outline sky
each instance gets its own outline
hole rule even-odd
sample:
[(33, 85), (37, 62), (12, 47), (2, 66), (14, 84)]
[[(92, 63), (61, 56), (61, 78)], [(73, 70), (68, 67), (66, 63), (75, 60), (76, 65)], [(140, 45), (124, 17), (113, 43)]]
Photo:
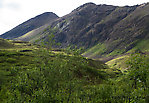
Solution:
[(80, 5), (84, 4), (88, 2), (92, 2), (98, 5), (99, 4), (106, 4), (120, 6), (124, 6), (128, 5), (130, 6), (144, 3), (149, 2), (149, 0), (0, 0), (0, 35), (8, 31), (13, 28), (29, 19), (34, 17), (45, 12), (53, 12), (59, 16), (63, 16), (69, 13), (73, 10), (80, 6)]

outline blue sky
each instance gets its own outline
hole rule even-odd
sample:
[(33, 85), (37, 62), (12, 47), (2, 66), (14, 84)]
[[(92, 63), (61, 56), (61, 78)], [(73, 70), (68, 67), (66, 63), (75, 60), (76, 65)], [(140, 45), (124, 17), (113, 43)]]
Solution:
[(25, 21), (35, 16), (45, 12), (53, 12), (57, 14), (59, 16), (63, 16), (69, 13), (74, 9), (85, 3), (89, 2), (93, 2), (97, 4), (103, 4), (116, 5), (121, 6), (130, 5), (130, 6), (144, 3), (149, 2), (149, 0), (0, 0), (0, 34), (1, 34), (11, 29)]

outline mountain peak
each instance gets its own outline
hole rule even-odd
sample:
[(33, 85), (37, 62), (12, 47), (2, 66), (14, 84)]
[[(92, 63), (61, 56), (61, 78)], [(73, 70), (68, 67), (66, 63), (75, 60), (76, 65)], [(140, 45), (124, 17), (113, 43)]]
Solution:
[(54, 18), (58, 18), (58, 17), (55, 13), (51, 12), (45, 12), (43, 13), (38, 15), (32, 18), (33, 19), (41, 19)]
[[(56, 16), (54, 17), (57, 17), (53, 19), (51, 23), (47, 23), (51, 21), (51, 15), (55, 15), (54, 13), (50, 12), (46, 12), (33, 18), (30, 22), (26, 22), (25, 21), (26, 25), (22, 24), (21, 28), (17, 29), (15, 30), (17, 31), (12, 30), (10, 34), (5, 36), (7, 39), (9, 35), (9, 37), (14, 38), (16, 34), (21, 33), (28, 30), (31, 31), (28, 33), (27, 31), (25, 37), (24, 35), (20, 38), (18, 40), (22, 40), (29, 41), (33, 42), (37, 40), (37, 39), (46, 41), (48, 40), (48, 36), (52, 33), (55, 35), (54, 39), (56, 40), (54, 41), (61, 43), (61, 47), (65, 47), (72, 44), (77, 46), (79, 47), (83, 47), (86, 49), (90, 48), (94, 46), (97, 47), (98, 52), (95, 51), (95, 55), (89, 52), (84, 55), (86, 56), (95, 57), (97, 58), (102, 55), (105, 54), (118, 52), (123, 53), (128, 51), (132, 49), (136, 44), (135, 44), (137, 40), (149, 38), (149, 29), (148, 31), (149, 25), (149, 5), (147, 4), (138, 5), (134, 6), (124, 6), (122, 7), (103, 4), (97, 5), (93, 3), (89, 2), (81, 6), (74, 10), (70, 13), (64, 16), (59, 18)], [(39, 24), (44, 23), (42, 22), (46, 23), (46, 26), (40, 26)], [(39, 28), (33, 28), (31, 28), (35, 26), (37, 27), (37, 24)], [(53, 33), (51, 30), (57, 31)], [(99, 46), (100, 44), (101, 48), (100, 50)], [(20, 36), (23, 34), (19, 35)]]
[(92, 2), (89, 2), (82, 5), (83, 6), (93, 5), (97, 5), (96, 4)]
[(55, 13), (51, 12), (45, 12), (39, 15), (36, 16), (46, 16), (53, 15), (58, 17)]
[(96, 6), (96, 4), (91, 2), (84, 4), (75, 9), (76, 10), (78, 11), (79, 10), (83, 8), (94, 6)]
[(7, 39), (11, 39), (19, 37), (27, 33), (28, 32), (38, 28), (46, 24), (49, 24), (58, 18), (59, 18), (55, 13), (51, 12), (46, 12), (44, 13), (43, 13), (32, 18), (19, 25), (11, 30), (1, 35), (1, 37)]

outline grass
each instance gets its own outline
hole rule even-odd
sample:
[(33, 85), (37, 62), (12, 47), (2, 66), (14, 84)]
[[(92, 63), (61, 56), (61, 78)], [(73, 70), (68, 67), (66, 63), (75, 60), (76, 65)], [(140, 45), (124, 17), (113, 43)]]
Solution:
[[(107, 44), (102, 44), (100, 43), (94, 46), (95, 47), (90, 48), (85, 52), (81, 55), (85, 55), (83, 56), (94, 59), (98, 59), (102, 57), (106, 57), (105, 58), (107, 57), (120, 55), (124, 53), (125, 51), (125, 49), (116, 49), (111, 52), (108, 50), (107, 50)], [(112, 46), (116, 44), (119, 40), (115, 41), (113, 43), (109, 44), (108, 48), (109, 47), (110, 48), (112, 48)], [(108, 53), (109, 52), (111, 53)]]
[(122, 55), (124, 56), (120, 56), (116, 57), (113, 59), (105, 63), (111, 68), (115, 68), (120, 70), (123, 71), (127, 70), (127, 66), (128, 66), (126, 63), (127, 59), (128, 61), (129, 55)]
[[(105, 64), (103, 62), (85, 58), (80, 55), (66, 54), (65, 50), (59, 51), (49, 51), (48, 49), (38, 45), (32, 44), (27, 42), (17, 41), (12, 41), (6, 40), (9, 44), (13, 44), (13, 47), (0, 49), (0, 102), (5, 103), (20, 103), (24, 102), (29, 103), (29, 102), (36, 103), (40, 102), (41, 103), (47, 103), (51, 102), (56, 103), (62, 102), (66, 103), (73, 102), (81, 103), (82, 102), (87, 103), (85, 102), (115, 103), (115, 102), (119, 103), (123, 103), (130, 100), (127, 95), (131, 96), (131, 100), (135, 101), (134, 97), (134, 93), (140, 89), (132, 89), (132, 81), (127, 74), (123, 75), (123, 69), (118, 66), (125, 67), (124, 63), (129, 57), (129, 55), (125, 55), (117, 57), (110, 61)], [(144, 97), (145, 92), (143, 90), (142, 94), (141, 99), (144, 100), (145, 96)], [(95, 47), (93, 50), (97, 51)], [(107, 63), (110, 67), (106, 66)]]
[(30, 38), (30, 35), (34, 30), (31, 31), (18, 38), (16, 39), (28, 38)]
[[(33, 35), (35, 31), (33, 30), (29, 32), (22, 36), (16, 39), (21, 40), (25, 40), (29, 41), (33, 43), (34, 42), (42, 37), (39, 32), (37, 35)], [(33, 33), (33, 34), (32, 35), (32, 33)]]
[(106, 57), (111, 56), (115, 56), (123, 54), (125, 50), (123, 49), (117, 49), (115, 50), (105, 56), (108, 56)]
[(135, 49), (140, 49), (142, 51), (149, 51), (149, 47), (148, 43), (149, 45), (149, 40), (148, 39), (146, 40), (140, 40), (136, 45), (134, 48)]
[(0, 49), (7, 48), (12, 48), (14, 46), (11, 42), (10, 44), (10, 40), (5, 40), (0, 38)]
[(106, 48), (105, 44), (102, 44), (100, 43), (96, 45), (88, 50), (84, 53), (82, 55), (89, 57), (89, 58), (93, 58), (97, 56), (97, 55), (101, 55), (105, 53), (106, 49)]
[(136, 45), (130, 50), (126, 52), (128, 53), (141, 52), (145, 52), (143, 53), (149, 52), (149, 45), (147, 45), (149, 42), (149, 40), (147, 39), (143, 40), (141, 40), (137, 41)]
[[(25, 101), (29, 103), (29, 99), (37, 102), (37, 97), (35, 100), (34, 96), (38, 94), (35, 93), (41, 92), (38, 96), (43, 94), (43, 92), (45, 92), (44, 86), (48, 87), (47, 91), (49, 91), (50, 95), (54, 94), (53, 96), (60, 99), (61, 98), (66, 101), (66, 97), (68, 96), (70, 90), (71, 90), (70, 86), (74, 86), (74, 88), (72, 88), (73, 94), (71, 95), (78, 95), (78, 89), (76, 88), (84, 89), (88, 90), (84, 87), (86, 87), (90, 88), (90, 86), (103, 83), (105, 79), (106, 79), (108, 75), (104, 70), (108, 67), (103, 63), (99, 61), (96, 61), (84, 58), (82, 56), (78, 55), (68, 55), (63, 51), (49, 51), (41, 46), (29, 43), (30, 42), (14, 41), (3, 40), (6, 42), (6, 41), (10, 44), (14, 46), (13, 47), (0, 49), (0, 89), (1, 87), (0, 94), (0, 101), (5, 102), (13, 102), (16, 94), (17, 98), (15, 102), (21, 98), (23, 98), (21, 100), (26, 97)], [(39, 101), (43, 101), (41, 100), (39, 99)], [(52, 98), (47, 97), (50, 99)], [(45, 93), (48, 94), (47, 92)]]
[[(70, 59), (70, 65), (75, 65), (78, 67), (76, 68), (81, 70), (82, 69), (78, 66), (83, 65), (78, 62), (81, 60), (83, 60), (85, 63), (88, 63), (89, 69), (88, 67), (87, 67), (89, 71), (94, 71), (94, 69), (100, 70), (101, 69), (106, 68), (106, 67), (102, 62), (85, 59), (80, 59), (83, 57), (74, 57), (73, 59), (73, 55), (68, 54), (63, 51), (55, 51), (45, 52), (46, 50), (46, 48), (42, 48), (41, 46), (29, 43), (30, 42), (15, 41), (3, 40), (3, 42), (6, 42), (14, 46), (10, 48), (4, 48), (0, 49), (0, 58), (1, 56), (0, 63), (0, 69), (1, 73), (6, 74), (13, 75), (9, 72), (14, 70), (11, 69), (16, 68), (21, 68), (21, 70), (31, 69), (36, 67), (40, 67), (43, 62), (52, 62), (54, 60), (62, 60), (57, 62), (61, 63), (59, 62), (64, 61), (68, 62)], [(91, 66), (92, 69), (90, 69)], [(6, 75), (5, 75), (6, 77), (8, 76)], [(87, 66), (86, 64), (85, 65)]]
[[(128, 60), (130, 54), (134, 53), (139, 52), (146, 54), (148, 54), (149, 50), (149, 45), (146, 44), (149, 44), (149, 40), (147, 39), (142, 40), (136, 41), (132, 43), (132, 44), (136, 43), (135, 44), (133, 48), (126, 52), (126, 50), (124, 49), (116, 49), (110, 53), (108, 54), (106, 54), (107, 50), (106, 49), (106, 45), (102, 44), (98, 44), (88, 50), (84, 53), (83, 54), (85, 57), (92, 58), (96, 60), (100, 60), (106, 62), (107, 65), (111, 68), (115, 68), (120, 70), (123, 71), (121, 72), (126, 71), (127, 67), (126, 61)], [(109, 46), (112, 45), (110, 46), (114, 45), (114, 43), (115, 43), (119, 40), (115, 41), (115, 42), (109, 45)], [(132, 45), (130, 44), (131, 45), (126, 45), (126, 47)]]
[[(105, 71), (110, 74), (111, 74), (115, 73), (113, 72), (119, 70), (123, 72), (127, 71), (128, 66), (126, 62), (127, 62), (130, 56), (130, 54), (137, 52), (148, 53), (149, 51), (149, 46), (146, 44), (149, 44), (149, 40), (140, 40), (138, 41), (137, 41), (135, 46), (132, 49), (125, 53), (125, 50), (123, 49), (115, 49), (115, 50), (108, 54), (106, 54), (99, 59), (98, 60), (106, 61), (106, 63), (110, 68), (114, 68), (112, 69), (106, 69)], [(106, 46), (102, 44), (99, 44), (91, 48), (84, 53), (82, 54), (85, 56), (89, 58), (94, 58), (105, 53), (106, 52), (106, 48), (105, 48)], [(107, 61), (106, 59), (107, 57)], [(109, 61), (108, 59), (109, 57)]]

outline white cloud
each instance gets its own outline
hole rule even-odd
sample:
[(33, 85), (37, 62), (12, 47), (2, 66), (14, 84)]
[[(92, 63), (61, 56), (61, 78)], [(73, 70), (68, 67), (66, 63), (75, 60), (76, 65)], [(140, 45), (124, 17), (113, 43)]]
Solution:
[(3, 4), (3, 0), (0, 0), (0, 8), (2, 8)]
[(1, 34), (11, 29), (21, 23), (31, 18), (44, 12), (53, 12), (57, 14), (58, 16), (62, 16), (69, 13), (74, 9), (85, 3), (89, 2), (93, 2), (97, 4), (105, 4), (118, 5), (122, 6), (127, 5), (133, 5), (140, 4), (144, 2), (149, 2), (149, 0), (93, 0), (95, 1), (91, 0), (0, 0), (0, 34)]

